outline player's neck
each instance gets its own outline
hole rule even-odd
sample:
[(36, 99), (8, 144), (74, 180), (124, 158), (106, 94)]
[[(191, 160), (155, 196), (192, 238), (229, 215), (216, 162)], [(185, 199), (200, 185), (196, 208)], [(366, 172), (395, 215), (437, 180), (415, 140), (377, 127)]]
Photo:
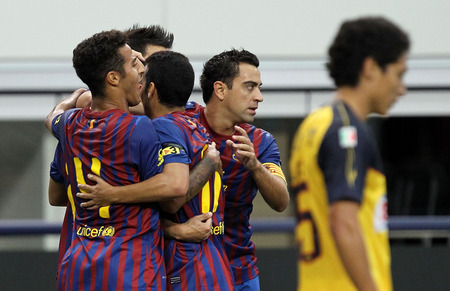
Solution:
[(340, 87), (337, 91), (336, 97), (335, 99), (343, 102), (350, 107), (353, 112), (360, 120), (365, 121), (370, 112), (368, 101), (368, 98), (366, 98), (366, 95), (356, 88), (346, 87)]
[(174, 107), (170, 107), (163, 105), (159, 104), (153, 108), (152, 113), (151, 119), (153, 119), (159, 117), (176, 112), (180, 112), (185, 111), (185, 107), (184, 106)]
[(204, 111), (206, 119), (210, 128), (215, 132), (219, 134), (229, 136), (234, 134), (235, 132), (234, 124), (232, 120), (226, 117), (226, 115), (221, 112), (219, 106), (216, 106), (212, 103), (206, 106)]
[(126, 112), (129, 112), (129, 107), (125, 100), (105, 97), (101, 97), (93, 96), (92, 99), (91, 110), (94, 111), (98, 112), (102, 112), (113, 109), (119, 109)]

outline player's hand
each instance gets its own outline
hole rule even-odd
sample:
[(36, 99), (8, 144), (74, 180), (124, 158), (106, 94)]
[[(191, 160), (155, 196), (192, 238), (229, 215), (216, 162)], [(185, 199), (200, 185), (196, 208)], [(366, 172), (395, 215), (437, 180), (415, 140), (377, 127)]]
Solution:
[(220, 157), (220, 152), (217, 150), (215, 141), (214, 143), (213, 141), (208, 147), (204, 154), (204, 159), (208, 160), (208, 161), (217, 172), (222, 176), (223, 173), (222, 164)]
[(236, 131), (240, 133), (240, 135), (236, 134), (232, 136), (232, 140), (227, 140), (226, 142), (228, 147), (232, 149), (237, 159), (250, 171), (252, 171), (258, 167), (260, 163), (255, 154), (254, 146), (247, 134), (247, 132), (242, 128), (236, 125), (235, 127)]
[(186, 222), (180, 225), (183, 228), (181, 240), (188, 242), (195, 242), (197, 243), (206, 240), (209, 236), (211, 232), (212, 222), (212, 212), (202, 214), (198, 215), (191, 218)]
[(106, 182), (100, 177), (92, 174), (88, 174), (87, 178), (96, 183), (95, 185), (79, 184), (78, 187), (82, 192), (76, 193), (77, 197), (88, 200), (88, 201), (80, 203), (80, 206), (89, 210), (94, 210), (106, 206), (113, 204), (112, 190), (115, 186), (112, 186)]

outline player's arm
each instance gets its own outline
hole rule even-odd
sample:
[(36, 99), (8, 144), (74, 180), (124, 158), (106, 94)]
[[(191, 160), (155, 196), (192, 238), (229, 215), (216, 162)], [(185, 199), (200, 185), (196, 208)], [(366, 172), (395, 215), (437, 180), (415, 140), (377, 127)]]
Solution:
[(208, 238), (211, 232), (212, 220), (212, 213), (208, 212), (203, 214), (197, 215), (191, 218), (186, 222), (181, 224), (173, 222), (167, 219), (162, 219), (162, 224), (164, 232), (165, 237), (171, 238), (182, 241), (191, 242), (200, 242)]
[(48, 197), (50, 205), (55, 206), (67, 206), (68, 200), (66, 193), (64, 184), (54, 181), (51, 177), (49, 180), (48, 195)]
[(184, 198), (188, 189), (189, 166), (181, 163), (173, 163), (164, 165), (163, 172), (141, 182), (124, 186), (113, 186), (109, 184), (101, 178), (92, 174), (88, 174), (88, 179), (96, 183), (93, 185), (79, 184), (79, 189), (86, 193), (77, 193), (77, 197), (88, 200), (88, 201), (81, 203), (81, 206), (90, 209), (95, 209), (113, 204), (156, 202), (169, 199)]
[(187, 192), (185, 196), (179, 199), (175, 199), (167, 201), (161, 201), (159, 204), (163, 210), (170, 213), (174, 213), (180, 209), (185, 203), (189, 201), (199, 193), (203, 187), (211, 177), (217, 170), (220, 174), (223, 172), (221, 164), (220, 156), (220, 152), (216, 148), (214, 141), (213, 143), (209, 145), (205, 152), (204, 158), (190, 171), (189, 176), (189, 187)]
[(358, 214), (360, 205), (356, 202), (343, 200), (332, 203), (330, 207), (330, 215), (329, 217), (331, 232), (335, 241), (340, 257), (347, 272), (354, 283), (358, 290), (378, 290), (371, 275), (368, 258), (360, 224), (359, 223)]
[[(112, 186), (99, 177), (92, 174), (87, 175), (89, 179), (97, 184), (93, 185), (79, 184), (79, 189), (86, 193), (77, 193), (78, 197), (89, 200), (82, 203), (81, 206), (90, 209), (95, 209), (113, 204), (126, 203), (132, 203), (155, 202), (165, 200), (169, 200), (164, 210), (171, 213), (175, 212), (186, 202), (193, 198), (201, 189), (218, 168), (222, 169), (219, 154), (214, 145), (210, 145), (206, 151), (205, 158), (200, 161), (194, 169), (189, 172), (189, 165), (180, 163), (172, 163), (164, 165), (163, 172), (148, 179), (142, 182), (125, 186)], [(178, 194), (171, 196), (172, 191)], [(184, 183), (189, 179), (188, 186)]]
[(233, 136), (233, 141), (229, 140), (227, 141), (227, 145), (232, 148), (236, 156), (250, 172), (261, 194), (268, 205), (273, 209), (279, 212), (283, 211), (287, 208), (290, 199), (286, 181), (281, 177), (277, 175), (273, 175), (258, 159), (255, 154), (254, 147), (245, 130), (238, 126), (235, 126), (236, 130), (242, 134)]
[(78, 98), (87, 90), (83, 88), (82, 88), (75, 90), (70, 96), (63, 100), (59, 102), (47, 116), (45, 120), (45, 125), (48, 130), (52, 133), (53, 133), (52, 126), (53, 119), (58, 115), (63, 113), (68, 110), (76, 107), (76, 105)]

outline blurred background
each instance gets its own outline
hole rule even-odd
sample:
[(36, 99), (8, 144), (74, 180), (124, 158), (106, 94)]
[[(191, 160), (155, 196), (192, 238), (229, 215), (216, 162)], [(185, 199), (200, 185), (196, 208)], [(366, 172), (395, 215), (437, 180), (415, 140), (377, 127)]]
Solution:
[[(101, 30), (130, 28), (133, 24), (147, 25), (158, 24), (175, 34), (174, 49), (188, 56), (195, 67), (196, 83), (192, 99), (202, 104), (198, 81), (204, 62), (217, 53), (233, 48), (245, 48), (260, 57), (264, 100), (258, 111), (255, 125), (271, 132), (276, 138), (283, 161), (283, 169), (288, 179), (291, 140), (299, 124), (309, 112), (332, 99), (334, 87), (325, 70), (327, 48), (342, 21), (360, 16), (377, 15), (388, 17), (408, 32), (413, 41), (405, 79), (409, 91), (392, 109), (388, 117), (373, 117), (369, 121), (377, 139), (387, 174), (392, 254), (392, 265), (395, 290), (449, 290), (450, 250), (450, 191), (448, 186), (450, 174), (450, 19), (450, 2), (434, 0), (425, 1), (387, 0), (368, 1), (342, 0), (295, 1), (291, 0), (228, 1), (172, 0), (132, 1), (104, 0), (90, 1), (24, 0), (0, 2), (0, 118), (0, 290), (53, 290), (56, 269), (57, 231), (63, 217), (64, 209), (49, 206), (47, 198), (49, 167), (57, 141), (44, 129), (43, 121), (55, 104), (78, 87), (86, 87), (77, 77), (71, 65), (72, 50), (82, 40)], [(256, 197), (252, 219), (261, 279), (261, 290), (296, 290), (296, 245), (294, 239), (295, 212), (293, 203), (283, 214), (272, 211), (261, 198)]]

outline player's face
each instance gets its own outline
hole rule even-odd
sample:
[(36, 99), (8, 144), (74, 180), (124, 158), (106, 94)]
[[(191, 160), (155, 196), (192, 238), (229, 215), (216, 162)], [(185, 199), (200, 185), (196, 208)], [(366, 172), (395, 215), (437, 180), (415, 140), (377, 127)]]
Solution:
[(162, 51), (166, 51), (170, 50), (162, 46), (156, 45), (147, 45), (145, 51), (145, 53), (143, 53), (143, 57), (146, 59), (151, 55), (157, 52)]
[(239, 64), (239, 74), (233, 81), (231, 89), (227, 88), (224, 103), (230, 113), (230, 118), (232, 118), (234, 124), (243, 123), (249, 123), (253, 122), (259, 102), (263, 102), (263, 97), (260, 90), (260, 86), (262, 85), (261, 80), (260, 72), (258, 68), (252, 65), (244, 63)]
[(127, 45), (126, 45), (120, 49), (120, 52), (123, 57), (125, 61), (124, 66), (125, 76), (122, 76), (121, 83), (122, 88), (124, 91), (129, 106), (134, 106), (140, 103), (140, 93), (143, 85), (142, 85), (144, 70), (144, 66), (138, 58), (136, 53)]
[(389, 108), (396, 102), (398, 98), (406, 93), (406, 88), (403, 82), (403, 76), (407, 69), (406, 65), (407, 55), (403, 55), (395, 62), (387, 65), (385, 70), (381, 72), (380, 77), (378, 81), (376, 93), (377, 93), (373, 102), (374, 108), (373, 112), (384, 115), (388, 112)]

